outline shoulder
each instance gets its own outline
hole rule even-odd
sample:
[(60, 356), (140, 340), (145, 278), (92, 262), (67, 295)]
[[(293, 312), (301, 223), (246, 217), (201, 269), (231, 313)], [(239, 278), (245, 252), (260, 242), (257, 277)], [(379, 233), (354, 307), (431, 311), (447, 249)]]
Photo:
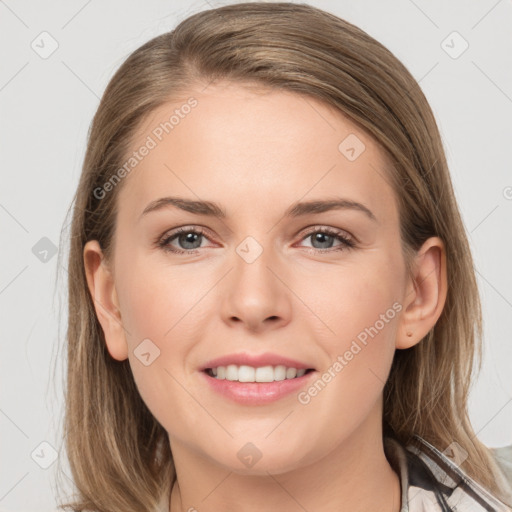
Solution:
[(509, 491), (512, 498), (512, 444), (507, 446), (496, 448), (489, 448), (499, 468), (503, 474), (505, 481), (504, 485), (508, 485)]
[[(400, 477), (402, 488), (402, 512), (445, 511), (471, 512), (482, 511), (510, 511), (511, 509), (500, 501), (468, 476), (459, 466), (457, 447), (449, 454), (447, 449), (442, 453), (419, 436), (415, 436), (411, 442), (406, 446), (391, 438), (385, 438), (385, 451), (390, 463)], [(507, 447), (503, 449), (497, 449), (500, 460), (508, 474), (507, 478), (512, 478), (512, 447)]]

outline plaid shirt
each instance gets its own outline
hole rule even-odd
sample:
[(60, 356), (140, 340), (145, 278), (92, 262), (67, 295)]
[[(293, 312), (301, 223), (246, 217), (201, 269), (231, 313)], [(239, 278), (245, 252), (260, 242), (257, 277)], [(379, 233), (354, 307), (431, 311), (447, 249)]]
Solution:
[[(443, 453), (418, 436), (414, 436), (413, 441), (405, 448), (394, 439), (388, 437), (384, 438), (385, 452), (390, 464), (400, 477), (401, 487), (401, 512), (480, 512), (487, 511), (504, 512), (512, 509), (500, 501), (467, 475), (459, 466), (467, 454), (457, 443), (453, 443)], [(503, 474), (500, 484), (509, 490), (509, 498), (512, 503), (512, 459), (503, 458), (502, 454), (508, 457), (512, 456), (512, 447), (499, 449), (491, 449)]]

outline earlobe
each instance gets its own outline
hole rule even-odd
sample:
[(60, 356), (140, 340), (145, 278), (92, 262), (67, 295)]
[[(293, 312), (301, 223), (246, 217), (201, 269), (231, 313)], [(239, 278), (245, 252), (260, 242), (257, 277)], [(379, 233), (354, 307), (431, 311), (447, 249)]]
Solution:
[(396, 349), (404, 349), (409, 348), (419, 343), (435, 325), (441, 314), (446, 300), (447, 290), (447, 275), (445, 245), (439, 237), (431, 237), (426, 241), (418, 252), (413, 266), (415, 274), (409, 278), (403, 299), (403, 310), (397, 335), (396, 344)]
[(128, 348), (121, 316), (119, 307), (119, 303), (115, 286), (113, 276), (107, 264), (98, 241), (92, 240), (87, 242), (84, 248), (83, 255), (85, 271), (89, 290), (91, 295), (98, 320), (104, 332), (106, 342), (109, 353), (115, 359), (121, 361), (127, 359), (128, 355)]

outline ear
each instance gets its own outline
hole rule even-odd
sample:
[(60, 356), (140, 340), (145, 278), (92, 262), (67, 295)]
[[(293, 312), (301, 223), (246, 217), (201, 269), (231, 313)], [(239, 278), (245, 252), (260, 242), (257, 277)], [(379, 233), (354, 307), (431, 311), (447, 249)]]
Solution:
[(115, 359), (121, 361), (128, 358), (128, 348), (119, 307), (119, 304), (112, 274), (103, 255), (100, 245), (97, 240), (91, 240), (85, 244), (83, 254), (86, 276), (89, 289), (94, 305), (97, 317), (103, 329), (108, 350), (111, 356)]
[(408, 278), (407, 284), (403, 301), (403, 312), (401, 316), (396, 342), (396, 349), (407, 349), (419, 343), (435, 325), (442, 312), (446, 300), (447, 290), (447, 280), (446, 257), (444, 242), (438, 237), (431, 237), (425, 242), (417, 253), (413, 265), (413, 276)]

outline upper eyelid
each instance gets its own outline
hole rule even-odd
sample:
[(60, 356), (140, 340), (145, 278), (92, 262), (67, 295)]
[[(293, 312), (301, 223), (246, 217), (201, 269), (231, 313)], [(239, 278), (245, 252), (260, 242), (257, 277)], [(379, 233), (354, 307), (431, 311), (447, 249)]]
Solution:
[(209, 230), (202, 226), (190, 225), (192, 226), (182, 226), (168, 230), (158, 237), (158, 241), (164, 241), (168, 239), (172, 238), (182, 233), (195, 232), (204, 236), (208, 238), (207, 233), (208, 235)]

